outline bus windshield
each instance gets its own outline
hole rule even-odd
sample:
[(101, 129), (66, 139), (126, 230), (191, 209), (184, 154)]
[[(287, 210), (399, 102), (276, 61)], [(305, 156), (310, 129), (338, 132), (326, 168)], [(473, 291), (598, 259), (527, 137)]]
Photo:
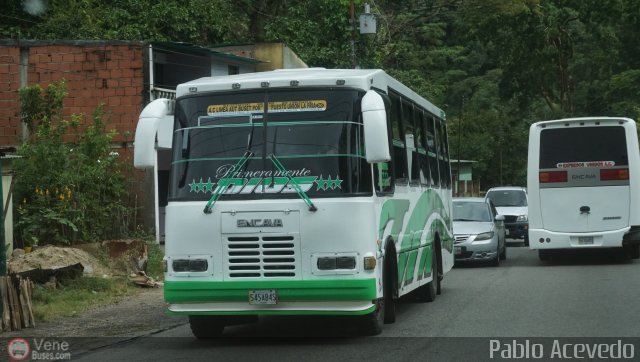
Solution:
[[(354, 90), (315, 90), (276, 90), (241, 93), (230, 93), (181, 98), (177, 101), (169, 196), (169, 200), (209, 200), (222, 178), (228, 187), (224, 194), (225, 199), (292, 198), (297, 196), (291, 178), (311, 197), (326, 197), (371, 195), (372, 191), (371, 172), (364, 156), (363, 131), (357, 103), (362, 94)], [(275, 155), (287, 171), (278, 170), (270, 155)], [(234, 167), (245, 154), (250, 155), (241, 168)]]

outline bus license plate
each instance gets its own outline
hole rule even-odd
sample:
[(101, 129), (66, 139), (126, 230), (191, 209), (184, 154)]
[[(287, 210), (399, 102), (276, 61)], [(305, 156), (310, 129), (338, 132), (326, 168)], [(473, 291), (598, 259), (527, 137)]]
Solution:
[(578, 244), (581, 245), (592, 245), (594, 244), (594, 240), (593, 236), (583, 236), (578, 238)]
[(277, 290), (250, 290), (249, 293), (249, 303), (257, 305), (266, 305), (264, 304), (270, 305), (277, 304)]

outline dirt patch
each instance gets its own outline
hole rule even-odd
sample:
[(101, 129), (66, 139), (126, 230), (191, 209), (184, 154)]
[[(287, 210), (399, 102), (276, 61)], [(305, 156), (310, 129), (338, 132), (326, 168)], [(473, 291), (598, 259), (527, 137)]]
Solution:
[(9, 260), (9, 273), (24, 273), (35, 269), (52, 270), (60, 269), (77, 264), (82, 264), (84, 275), (96, 276), (111, 275), (110, 269), (103, 265), (98, 259), (87, 252), (73, 247), (60, 247), (48, 245), (36, 249), (33, 252), (13, 257)]

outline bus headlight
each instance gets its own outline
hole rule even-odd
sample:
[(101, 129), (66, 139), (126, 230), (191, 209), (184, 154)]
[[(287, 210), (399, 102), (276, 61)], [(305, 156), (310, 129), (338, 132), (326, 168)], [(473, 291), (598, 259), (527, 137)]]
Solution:
[(205, 259), (195, 259), (191, 260), (187, 259), (177, 259), (172, 262), (172, 268), (174, 272), (205, 272), (208, 268), (208, 261)]
[(317, 268), (320, 270), (335, 270), (336, 268), (336, 258), (334, 257), (319, 257), (317, 260)]
[(354, 256), (333, 256), (331, 257), (319, 257), (317, 260), (317, 266), (318, 270), (352, 270), (356, 268), (356, 260)]

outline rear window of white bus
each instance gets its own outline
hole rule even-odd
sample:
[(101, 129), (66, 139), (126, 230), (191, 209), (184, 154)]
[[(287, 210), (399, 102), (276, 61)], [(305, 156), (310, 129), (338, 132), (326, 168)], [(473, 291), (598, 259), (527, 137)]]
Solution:
[(546, 169), (563, 168), (563, 164), (582, 162), (587, 163), (596, 163), (601, 162), (605, 165), (612, 166), (627, 166), (628, 162), (625, 129), (620, 126), (603, 126), (599, 127), (587, 127), (553, 128), (542, 130), (540, 137), (540, 150), (539, 169)]

